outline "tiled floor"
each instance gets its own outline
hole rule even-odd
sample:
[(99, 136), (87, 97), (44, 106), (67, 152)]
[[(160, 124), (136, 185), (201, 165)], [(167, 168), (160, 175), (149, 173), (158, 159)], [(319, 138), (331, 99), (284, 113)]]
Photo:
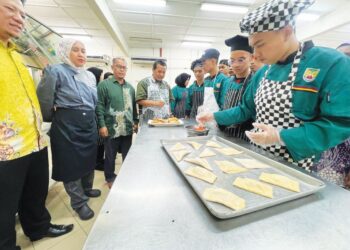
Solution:
[[(90, 231), (105, 200), (109, 192), (109, 190), (105, 182), (103, 172), (99, 171), (95, 171), (95, 175), (94, 188), (99, 188), (103, 194), (99, 197), (90, 199), (88, 205), (94, 210), (95, 214), (94, 218), (87, 221), (80, 220), (77, 214), (72, 209), (69, 203), (69, 198), (64, 189), (62, 183), (56, 183), (51, 186), (47, 199), (47, 206), (52, 218), (52, 223), (57, 224), (74, 224), (74, 230), (69, 234), (56, 238), (45, 238), (39, 241), (34, 242), (32, 243), (24, 234), (18, 221), (16, 226), (17, 236), (17, 245), (21, 246), (22, 250), (65, 250), (81, 250)], [(118, 156), (116, 163), (116, 172), (119, 171), (121, 164), (121, 157)]]

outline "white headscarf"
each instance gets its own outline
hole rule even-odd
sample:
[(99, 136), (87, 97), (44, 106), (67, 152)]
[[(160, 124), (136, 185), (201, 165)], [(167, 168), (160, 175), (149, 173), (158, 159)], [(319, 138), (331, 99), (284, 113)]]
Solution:
[(58, 46), (57, 53), (58, 56), (63, 63), (67, 64), (76, 70), (78, 74), (74, 76), (76, 80), (80, 81), (84, 83), (90, 87), (95, 88), (96, 86), (96, 80), (93, 74), (90, 72), (84, 69), (84, 67), (78, 67), (74, 65), (70, 59), (70, 55), (73, 45), (77, 42), (79, 42), (83, 44), (81, 41), (69, 38), (63, 38), (60, 42)]

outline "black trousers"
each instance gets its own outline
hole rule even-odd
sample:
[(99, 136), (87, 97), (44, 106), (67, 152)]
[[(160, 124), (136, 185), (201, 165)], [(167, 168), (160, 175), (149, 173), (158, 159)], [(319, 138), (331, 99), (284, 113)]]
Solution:
[(0, 161), (0, 250), (20, 249), (16, 245), (15, 216), (17, 212), (25, 235), (31, 238), (36, 238), (46, 234), (50, 225), (51, 218), (49, 213), (45, 206), (45, 203), (48, 192), (49, 173), (48, 172), (48, 156), (47, 148), (17, 159), (8, 161)]
[(84, 193), (92, 189), (93, 185), (94, 177), (94, 171), (93, 171), (85, 176), (84, 176), (80, 179), (73, 181), (64, 183), (64, 187), (71, 200), (71, 206), (73, 209), (77, 209), (83, 206), (88, 203), (89, 198)]
[(105, 149), (105, 155), (104, 170), (105, 178), (107, 182), (112, 182), (116, 178), (115, 171), (115, 162), (117, 153), (120, 148), (122, 155), (122, 160), (124, 161), (131, 146), (132, 142), (132, 135), (127, 135), (129, 136), (120, 136), (116, 138), (106, 138), (104, 143)]

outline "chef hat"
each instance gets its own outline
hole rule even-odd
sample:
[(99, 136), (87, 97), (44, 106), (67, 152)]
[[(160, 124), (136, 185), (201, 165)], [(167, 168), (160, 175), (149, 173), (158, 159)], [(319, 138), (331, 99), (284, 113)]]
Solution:
[(238, 35), (231, 38), (225, 40), (225, 44), (229, 47), (231, 47), (231, 51), (241, 50), (246, 51), (250, 53), (253, 53), (253, 51), (251, 47), (249, 45), (248, 37), (239, 35)]
[(279, 30), (288, 25), (295, 26), (295, 19), (298, 14), (313, 4), (316, 0), (270, 0), (253, 11), (247, 14), (240, 22), (241, 32), (245, 33), (246, 32), (250, 34), (271, 31)]

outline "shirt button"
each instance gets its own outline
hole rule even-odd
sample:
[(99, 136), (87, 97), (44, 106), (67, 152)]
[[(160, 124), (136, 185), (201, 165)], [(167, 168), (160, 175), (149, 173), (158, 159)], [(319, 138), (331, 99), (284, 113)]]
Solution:
[(83, 113), (84, 117), (86, 114), (87, 113)]

